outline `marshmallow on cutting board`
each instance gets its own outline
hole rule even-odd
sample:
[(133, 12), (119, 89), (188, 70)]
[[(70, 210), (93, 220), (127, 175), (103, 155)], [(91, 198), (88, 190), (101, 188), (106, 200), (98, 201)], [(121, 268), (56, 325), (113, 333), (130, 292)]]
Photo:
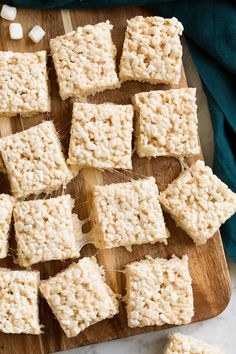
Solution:
[(31, 30), (28, 35), (31, 40), (35, 43), (37, 43), (45, 36), (45, 32), (39, 25), (35, 25)]
[(16, 17), (17, 13), (17, 9), (14, 7), (9, 6), (5, 4), (2, 6), (1, 13), (1, 17), (9, 21), (14, 21), (14, 20)]
[(18, 40), (23, 38), (23, 30), (21, 24), (17, 23), (11, 23), (9, 27), (10, 37), (10, 38), (14, 40)]

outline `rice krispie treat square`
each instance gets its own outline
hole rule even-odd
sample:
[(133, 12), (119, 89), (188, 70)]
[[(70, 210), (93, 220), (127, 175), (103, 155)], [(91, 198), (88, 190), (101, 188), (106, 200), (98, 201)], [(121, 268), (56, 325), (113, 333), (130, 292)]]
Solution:
[(73, 223), (75, 214), (72, 214), (72, 210), (74, 205), (74, 201), (70, 195), (65, 195), (54, 198), (17, 202), (14, 208), (14, 220), (15, 234), (17, 245), (18, 260), (16, 261), (22, 266), (28, 266), (35, 263), (53, 260), (63, 260), (79, 256), (79, 251), (76, 246), (76, 236)]
[(95, 246), (99, 248), (110, 248), (123, 246), (130, 250), (132, 245), (138, 244), (162, 242), (166, 245), (169, 234), (166, 228), (162, 211), (158, 199), (158, 188), (153, 177), (149, 177), (145, 179), (123, 183), (112, 184), (101, 186), (97, 185), (94, 187), (93, 200), (93, 221), (96, 229), (94, 240)]
[(40, 278), (40, 273), (37, 271), (14, 271), (2, 268), (0, 268), (0, 287), (1, 291), (0, 302), (0, 331), (7, 333), (13, 333), (17, 334), (21, 333), (32, 334), (41, 334), (41, 327), (39, 321), (38, 294), (38, 290)]
[(132, 169), (132, 142), (133, 120), (133, 109), (132, 105), (101, 104), (74, 103), (73, 110), (73, 114), (69, 152), (69, 156), (67, 160), (67, 164), (72, 164), (74, 168), (79, 169), (86, 167), (91, 167), (105, 169), (117, 168), (128, 169)]
[(194, 314), (192, 286), (192, 282), (188, 267), (188, 256), (184, 255), (181, 259), (173, 255), (170, 260), (159, 258), (154, 259), (149, 256), (144, 260), (131, 263), (127, 265), (125, 269), (126, 279), (126, 285), (127, 293), (125, 299), (129, 327), (141, 327), (153, 325), (161, 326), (165, 324), (182, 325), (190, 322)]
[(119, 304), (115, 294), (110, 287), (106, 284), (104, 274), (103, 268), (98, 265), (95, 257), (85, 257), (77, 263), (73, 263), (65, 270), (55, 276), (41, 282), (40, 289), (43, 296), (44, 296), (65, 333), (68, 337), (74, 337), (91, 325), (116, 315), (119, 311)]
[(11, 222), (13, 207), (14, 202), (14, 198), (7, 194), (0, 194), (0, 258), (4, 258), (7, 256), (8, 250), (8, 243), (9, 231)]
[(135, 127), (136, 147), (137, 153), (139, 157), (146, 157), (169, 156), (181, 157), (198, 154), (200, 153), (200, 148), (198, 140), (198, 125), (196, 99), (196, 88), (181, 88), (164, 91), (155, 91), (140, 93), (134, 95), (133, 102), (136, 112), (136, 122)]
[(173, 333), (168, 336), (169, 340), (165, 349), (164, 350), (163, 354), (217, 354), (224, 354), (225, 352), (219, 348), (215, 347), (212, 346), (202, 341), (187, 335), (184, 335), (180, 333)]
[(193, 240), (197, 244), (205, 244), (209, 238), (211, 238), (221, 225), (236, 212), (236, 194), (231, 191), (220, 179), (215, 176), (210, 168), (206, 166), (203, 161), (198, 160), (190, 166), (187, 170), (182, 172), (177, 179), (176, 179), (159, 195), (159, 199), (164, 208), (171, 214), (177, 225), (181, 227)]
[(122, 81), (133, 80), (152, 83), (151, 84), (163, 83), (170, 84), (178, 84), (181, 76), (182, 52), (182, 48), (179, 36), (182, 34), (183, 28), (182, 24), (175, 18), (167, 19), (155, 16), (153, 17), (146, 17), (138, 16), (127, 21), (127, 26), (121, 59), (119, 76)]
[(112, 42), (111, 31), (113, 27), (108, 20), (94, 25), (87, 25), (83, 27), (79, 27), (74, 31), (50, 40), (50, 46), (54, 64), (56, 70), (60, 96), (64, 100), (70, 97), (76, 97), (85, 96), (109, 89), (114, 89), (120, 87), (120, 85), (116, 71), (115, 57), (116, 55), (116, 48)]
[(50, 112), (51, 108), (50, 99), (48, 89), (48, 80), (46, 64), (46, 50), (32, 53), (0, 52), (0, 114), (9, 117), (15, 116), (19, 114), (23, 116), (31, 116), (32, 114), (39, 113)]
[(7, 171), (8, 177), (10, 181), (12, 194), (17, 198), (21, 198), (33, 194), (39, 194), (44, 192), (49, 193), (63, 185), (65, 185), (74, 177), (66, 164), (61, 148), (61, 145), (56, 130), (52, 121), (44, 121), (43, 123), (21, 132), (0, 139), (0, 151)]

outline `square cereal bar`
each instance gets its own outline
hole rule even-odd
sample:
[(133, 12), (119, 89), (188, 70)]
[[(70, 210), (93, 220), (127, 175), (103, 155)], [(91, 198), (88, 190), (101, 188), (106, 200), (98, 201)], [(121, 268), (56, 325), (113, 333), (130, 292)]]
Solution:
[(65, 270), (55, 276), (41, 282), (40, 289), (42, 294), (47, 301), (65, 333), (69, 337), (74, 337), (91, 325), (116, 315), (119, 311), (119, 304), (116, 295), (106, 283), (105, 280), (103, 268), (98, 265), (95, 257), (85, 257), (77, 263), (73, 263)]
[(83, 27), (79, 27), (74, 31), (50, 40), (50, 46), (54, 64), (56, 70), (60, 96), (64, 100), (70, 97), (76, 97), (85, 96), (109, 89), (114, 89), (120, 87), (120, 85), (116, 71), (115, 57), (116, 55), (116, 48), (112, 42), (111, 31), (113, 27), (108, 21), (93, 25), (87, 25)]
[(14, 218), (15, 234), (17, 245), (18, 263), (22, 266), (28, 266), (35, 263), (53, 260), (63, 260), (79, 256), (79, 251), (76, 247), (76, 237), (73, 223), (74, 215), (72, 213), (74, 202), (70, 195), (64, 195), (55, 198), (17, 202), (14, 208)]
[(138, 244), (162, 242), (167, 245), (168, 232), (166, 228), (162, 211), (158, 199), (158, 189), (153, 176), (145, 179), (124, 183), (120, 183), (101, 186), (97, 185), (94, 187), (93, 202), (93, 218), (96, 232), (94, 242), (96, 247), (101, 248), (109, 248), (123, 246), (129, 249), (133, 245)]
[(171, 214), (177, 225), (181, 227), (193, 240), (197, 244), (202, 244), (206, 243), (208, 239), (212, 237), (222, 224), (236, 212), (236, 194), (231, 191), (222, 181), (215, 176), (210, 168), (206, 166), (203, 161), (198, 160), (190, 166), (187, 170), (182, 172), (177, 179), (176, 179), (160, 194), (159, 199), (164, 208)]
[(65, 162), (60, 143), (56, 130), (52, 121), (44, 121), (43, 123), (21, 132), (0, 139), (0, 151), (7, 171), (8, 177), (10, 181), (12, 194), (17, 198), (21, 198), (33, 194), (39, 194), (45, 192), (50, 192), (57, 189), (62, 185), (66, 185), (73, 177), (71, 172)]
[(182, 333), (173, 333), (168, 336), (169, 340), (166, 347), (165, 348), (163, 354), (217, 354), (223, 354), (226, 353), (222, 350), (216, 347), (214, 347), (200, 340), (194, 338), (190, 336), (181, 334)]
[(0, 194), (0, 258), (4, 258), (7, 256), (8, 250), (8, 242), (9, 232), (12, 216), (14, 198), (7, 194)]
[(41, 51), (33, 53), (26, 53), (4, 52), (0, 52), (0, 114), (9, 117), (15, 116), (19, 114), (23, 116), (29, 116), (36, 113), (50, 112), (51, 108), (50, 99), (48, 89), (48, 79), (46, 65), (46, 51)]
[(136, 149), (139, 157), (146, 157), (169, 156), (181, 157), (198, 154), (200, 153), (200, 148), (198, 140), (198, 125), (196, 99), (196, 88), (182, 88), (163, 91), (153, 91), (135, 94), (133, 98), (133, 102), (136, 112), (135, 137), (136, 135)]
[(173, 255), (170, 260), (147, 257), (147, 259), (129, 264), (125, 267), (127, 293), (125, 298), (127, 303), (126, 307), (129, 327), (141, 327), (153, 325), (160, 326), (166, 324), (180, 325), (190, 323), (194, 313), (193, 303), (192, 282), (188, 267), (188, 258), (185, 254), (181, 259)]
[(41, 327), (39, 321), (38, 294), (38, 290), (40, 278), (40, 273), (37, 271), (14, 271), (2, 268), (0, 268), (0, 287), (1, 291), (0, 302), (0, 331), (7, 333), (14, 333), (41, 334)]
[(91, 167), (105, 169), (117, 168), (132, 169), (132, 163), (131, 159), (132, 151), (133, 110), (132, 105), (100, 104), (74, 103), (73, 110), (73, 114), (69, 152), (67, 163), (73, 165), (78, 169), (85, 167)]
[(180, 80), (182, 59), (182, 48), (179, 36), (182, 34), (183, 26), (176, 18), (166, 19), (159, 17), (146, 17), (138, 16), (127, 21), (127, 26), (121, 59), (119, 76), (122, 81), (133, 80), (147, 82), (154, 84), (160, 83), (173, 84), (178, 84)]

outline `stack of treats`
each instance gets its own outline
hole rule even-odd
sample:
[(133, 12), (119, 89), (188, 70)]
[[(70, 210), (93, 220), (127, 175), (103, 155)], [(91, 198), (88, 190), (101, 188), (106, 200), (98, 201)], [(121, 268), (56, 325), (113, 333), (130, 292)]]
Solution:
[[(196, 245), (205, 244), (225, 221), (236, 212), (236, 195), (200, 160), (184, 168), (178, 177), (160, 194), (154, 176), (126, 182), (103, 185), (95, 185), (93, 189), (91, 218), (93, 222), (93, 230), (85, 236), (82, 231), (82, 223), (73, 211), (75, 200), (68, 194), (49, 198), (37, 197), (64, 188), (84, 167), (111, 171), (115, 169), (132, 170), (132, 139), (134, 135), (134, 147), (139, 158), (174, 157), (182, 162), (184, 158), (199, 155), (198, 124), (195, 88), (181, 88), (137, 93), (131, 99), (131, 104), (124, 105), (107, 102), (101, 104), (83, 103), (85, 97), (107, 90), (120, 88), (122, 82), (132, 80), (156, 84), (178, 85), (181, 77), (182, 49), (180, 37), (184, 28), (176, 18), (146, 17), (138, 16), (128, 21), (119, 68), (119, 76), (116, 70), (116, 49), (111, 36), (112, 26), (109, 21), (78, 28), (74, 31), (50, 40), (50, 48), (58, 82), (61, 100), (74, 99), (68, 156), (66, 160), (54, 122), (47, 120), (26, 130), (0, 139), (0, 170), (8, 176), (12, 195), (0, 194), (0, 259), (8, 255), (8, 241), (12, 216), (14, 221), (17, 256), (15, 260), (22, 268), (41, 262), (79, 258), (82, 245), (91, 242), (99, 249), (123, 247), (131, 251), (134, 245), (161, 243), (167, 245), (170, 234), (166, 226), (162, 208), (170, 214), (175, 221), (192, 239)], [(38, 296), (39, 290), (48, 303), (67, 337), (76, 336), (91, 325), (118, 314), (120, 295), (115, 293), (107, 283), (103, 267), (99, 266), (95, 257), (84, 257), (53, 277), (40, 281), (39, 271), (0, 269), (0, 330), (6, 333), (21, 333), (40, 334), (42, 330), (39, 318)], [(126, 278), (126, 308), (129, 327), (180, 325), (190, 323), (194, 314), (194, 296), (188, 256), (184, 254), (180, 257), (174, 255), (169, 259), (149, 257), (126, 265), (123, 271)], [(50, 113), (51, 109), (47, 71), (46, 50), (34, 53), (0, 52), (0, 114), (10, 118), (19, 115), (25, 117), (38, 113)], [(202, 342), (176, 333), (170, 336), (165, 353), (195, 353), (193, 348), (198, 347), (205, 353), (223, 353)]]

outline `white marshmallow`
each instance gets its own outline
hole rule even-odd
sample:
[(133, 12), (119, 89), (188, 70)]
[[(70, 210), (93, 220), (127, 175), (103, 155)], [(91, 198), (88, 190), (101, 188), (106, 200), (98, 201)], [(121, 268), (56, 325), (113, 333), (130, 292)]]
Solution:
[(1, 13), (1, 17), (9, 21), (14, 21), (14, 20), (16, 17), (17, 13), (17, 9), (14, 7), (9, 6), (5, 4), (2, 6)]
[(9, 30), (11, 39), (16, 40), (22, 39), (23, 37), (23, 30), (21, 24), (17, 23), (11, 23), (9, 27)]
[(28, 35), (31, 40), (35, 43), (36, 43), (40, 42), (43, 37), (45, 36), (45, 32), (39, 25), (35, 25), (31, 30)]

